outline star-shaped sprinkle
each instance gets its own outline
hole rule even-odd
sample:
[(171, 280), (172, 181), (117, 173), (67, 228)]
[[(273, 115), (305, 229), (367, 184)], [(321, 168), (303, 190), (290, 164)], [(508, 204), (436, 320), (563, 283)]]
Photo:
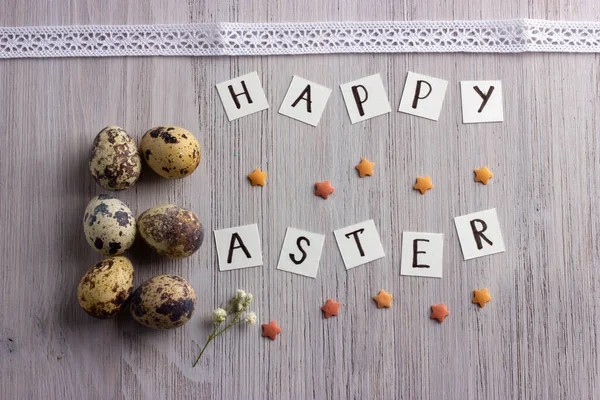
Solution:
[(282, 330), (277, 324), (274, 320), (267, 324), (262, 324), (262, 331), (263, 329), (262, 335), (263, 337), (267, 337), (274, 341), (279, 333), (283, 331)]
[(385, 291), (382, 288), (378, 294), (372, 298), (377, 302), (377, 307), (380, 308), (386, 307), (390, 309), (393, 297), (393, 296)]
[(356, 164), (355, 168), (359, 173), (359, 175), (361, 178), (365, 176), (372, 176), (373, 174), (373, 169), (375, 165), (375, 163), (369, 161), (365, 158), (362, 158), (361, 162), (357, 165)]
[(493, 175), (486, 165), (482, 167), (482, 168), (474, 170), (475, 176), (475, 182), (480, 182), (485, 185), (487, 185), (489, 180), (489, 179), (493, 178)]
[(325, 304), (321, 308), (321, 309), (324, 313), (324, 317), (326, 318), (330, 318), (332, 316), (337, 316), (339, 313), (339, 308), (341, 304), (340, 302), (336, 302), (331, 299), (328, 299)]
[(425, 176), (427, 177), (417, 177), (416, 182), (413, 188), (413, 189), (418, 190), (420, 191), (423, 196), (428, 190), (429, 190), (433, 188), (433, 184), (431, 182), (430, 176)]
[(431, 306), (431, 313), (430, 318), (438, 320), (438, 322), (442, 323), (446, 317), (450, 314), (444, 303), (440, 303), (440, 304)]
[(262, 172), (260, 168), (256, 168), (252, 173), (248, 174), (248, 178), (250, 179), (252, 187), (257, 185), (262, 186), (266, 184), (267, 173), (263, 172)]
[(315, 194), (316, 196), (320, 196), (324, 199), (327, 199), (330, 194), (334, 193), (334, 189), (331, 185), (329, 181), (325, 181), (323, 182), (316, 182), (315, 185)]
[(479, 304), (480, 307), (484, 307), (486, 303), (492, 300), (491, 296), (490, 296), (487, 288), (485, 288), (481, 290), (475, 290), (473, 291), (474, 295), (472, 302), (473, 303)]

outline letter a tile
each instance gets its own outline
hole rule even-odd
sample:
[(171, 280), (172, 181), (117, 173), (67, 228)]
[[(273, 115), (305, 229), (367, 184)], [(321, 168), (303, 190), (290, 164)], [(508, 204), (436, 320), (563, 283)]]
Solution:
[(320, 120), (322, 114), (325, 108), (329, 97), (331, 93), (331, 89), (299, 77), (294, 76), (284, 99), (279, 109), (279, 113), (313, 126), (317, 126)]
[(259, 266), (263, 265), (263, 259), (259, 233), (257, 224), (242, 226), (214, 231), (214, 235), (215, 239), (220, 271), (224, 271), (243, 268)]

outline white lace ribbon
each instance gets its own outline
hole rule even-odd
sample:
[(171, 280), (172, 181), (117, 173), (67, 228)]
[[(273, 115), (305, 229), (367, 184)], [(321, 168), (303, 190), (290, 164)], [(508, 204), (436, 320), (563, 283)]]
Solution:
[(179, 25), (108, 25), (33, 27), (0, 27), (0, 58), (138, 56), (224, 56), (353, 53), (463, 52), (502, 53), (539, 52), (600, 52), (600, 22), (585, 22), (515, 19), (495, 21), (424, 21), (277, 23), (254, 24), (248, 23), (195, 24)]

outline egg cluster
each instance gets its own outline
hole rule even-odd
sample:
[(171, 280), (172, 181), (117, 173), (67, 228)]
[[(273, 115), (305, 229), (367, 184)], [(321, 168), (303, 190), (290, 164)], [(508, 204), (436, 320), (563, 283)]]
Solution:
[[(83, 220), (84, 233), (89, 246), (108, 258), (93, 265), (80, 280), (77, 292), (79, 304), (90, 315), (97, 318), (113, 318), (124, 308), (128, 307), (133, 319), (145, 326), (156, 329), (168, 329), (183, 325), (192, 317), (196, 303), (196, 295), (193, 287), (184, 278), (174, 275), (162, 275), (153, 277), (142, 284), (134, 291), (134, 269), (132, 263), (122, 254), (133, 245), (138, 232), (145, 243), (159, 254), (172, 258), (188, 257), (199, 249), (204, 239), (204, 229), (197, 215), (191, 211), (175, 205), (162, 205), (148, 209), (136, 218), (128, 206), (120, 200), (108, 194), (101, 194), (91, 199), (85, 210)], [(182, 178), (191, 174), (198, 166), (201, 156), (199, 143), (189, 131), (179, 127), (164, 126), (152, 128), (143, 136), (139, 151), (134, 141), (123, 128), (109, 125), (97, 135), (93, 143), (89, 164), (90, 172), (99, 185), (110, 191), (117, 191), (129, 188), (139, 180), (142, 169), (142, 158), (153, 171), (164, 178)]]

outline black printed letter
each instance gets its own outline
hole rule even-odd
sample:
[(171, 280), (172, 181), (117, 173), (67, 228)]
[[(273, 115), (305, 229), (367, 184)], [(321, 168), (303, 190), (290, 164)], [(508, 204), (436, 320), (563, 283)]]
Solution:
[(413, 240), (413, 262), (412, 267), (415, 268), (430, 268), (430, 266), (428, 265), (422, 264), (418, 264), (417, 258), (417, 254), (424, 254), (427, 252), (423, 251), (418, 251), (418, 242), (420, 241), (425, 242), (429, 242), (429, 240), (427, 239), (417, 239)]
[(298, 261), (295, 256), (294, 254), (290, 253), (289, 256), (292, 262), (297, 265), (301, 264), (306, 259), (307, 255), (307, 254), (301, 245), (302, 241), (306, 242), (307, 246), (310, 246), (310, 242), (308, 238), (302, 236), (297, 239), (296, 244), (300, 251), (301, 251), (302, 255), (301, 259)]
[[(487, 226), (486, 222), (480, 219), (476, 219), (469, 222), (472, 230), (472, 232), (476, 241), (478, 250), (481, 250), (483, 247), (481, 239), (483, 238), (489, 245), (493, 245), (492, 241), (489, 240), (483, 233), (483, 232), (487, 230)], [(475, 225), (476, 221), (477, 222), (481, 223), (482, 229), (478, 231)]]
[(494, 86), (490, 86), (487, 93), (485, 94), (480, 90), (478, 86), (474, 86), (473, 88), (477, 93), (481, 98), (482, 96), (483, 101), (479, 109), (478, 108), (478, 113), (481, 113), (483, 109), (487, 103), (493, 92), (495, 88)]
[(241, 105), (237, 97), (243, 94), (244, 94), (249, 104), (252, 104), (253, 102), (248, 91), (246, 86), (245, 81), (241, 81), (241, 86), (242, 84), (243, 91), (239, 93), (235, 93), (232, 85), (229, 85), (228, 88), (231, 95), (237, 108), (237, 109), (241, 109)]
[(305, 100), (307, 103), (307, 112), (309, 113), (313, 112), (311, 110), (312, 99), (311, 101), (311, 86), (307, 85), (300, 95), (294, 102), (291, 106), (294, 107), (298, 104), (300, 100)]
[[(368, 93), (366, 89), (363, 85), (357, 85), (351, 87), (354, 99), (357, 105), (359, 112), (359, 116), (364, 116), (365, 113), (362, 104), (367, 101), (368, 97)], [(358, 88), (362, 88), (364, 92), (364, 99), (361, 99), (359, 95)]]
[[(251, 256), (248, 250), (241, 239), (238, 233), (237, 232), (232, 234), (229, 249), (227, 262), (228, 264), (232, 262), (233, 253), (234, 249), (241, 248), (245, 254), (247, 258), (251, 258)], [(236, 241), (240, 244), (236, 246), (235, 244)]]
[[(412, 108), (416, 110), (418, 102), (420, 99), (424, 99), (428, 97), (431, 93), (432, 89), (431, 85), (427, 82), (422, 80), (418, 80), (417, 83), (415, 93), (412, 104)], [(422, 83), (428, 86), (429, 90), (426, 95), (421, 97), (420, 95), (421, 87)]]
[(351, 235), (355, 237), (354, 238), (359, 250), (361, 258), (365, 256), (360, 240), (358, 236), (359, 232), (361, 235), (364, 231), (364, 228), (362, 228), (344, 235), (346, 236), (344, 237), (349, 238)]

